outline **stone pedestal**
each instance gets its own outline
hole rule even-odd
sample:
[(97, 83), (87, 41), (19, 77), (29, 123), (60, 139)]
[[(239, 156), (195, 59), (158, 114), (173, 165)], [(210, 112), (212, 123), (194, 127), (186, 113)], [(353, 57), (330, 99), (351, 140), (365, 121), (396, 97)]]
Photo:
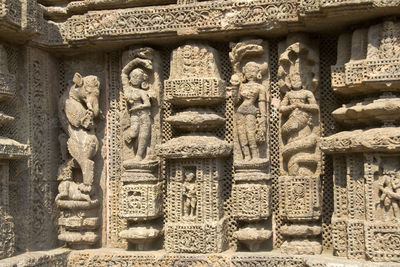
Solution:
[(258, 251), (263, 243), (272, 237), (272, 232), (267, 221), (271, 214), (271, 201), (270, 197), (271, 193), (271, 184), (270, 177), (267, 173), (268, 160), (264, 159), (247, 162), (235, 162), (234, 167), (235, 168), (234, 183), (232, 190), (234, 213), (236, 220), (243, 226), (235, 232), (235, 236), (238, 241), (242, 243), (251, 251)]
[(223, 201), (222, 197), (224, 177), (224, 160), (232, 154), (232, 145), (214, 136), (215, 130), (224, 125), (225, 119), (215, 111), (215, 106), (221, 105), (225, 99), (225, 85), (220, 76), (217, 64), (217, 55), (215, 50), (207, 45), (189, 43), (174, 50), (172, 56), (170, 78), (164, 82), (165, 88), (165, 98), (171, 107), (178, 112), (164, 119), (178, 132), (182, 132), (181, 136), (174, 136), (169, 140), (157, 147), (157, 154), (166, 160), (167, 204), (165, 231), (165, 247), (167, 251), (178, 253), (188, 252), (193, 253), (214, 253), (221, 252), (227, 248), (226, 226), (227, 220), (224, 214)]
[(159, 165), (158, 161), (144, 161), (129, 164), (125, 161), (125, 171), (121, 179), (123, 183), (120, 195), (120, 217), (127, 220), (128, 228), (119, 233), (120, 237), (127, 240), (130, 245), (136, 250), (147, 250), (159, 247), (152, 244), (161, 237), (163, 232), (161, 222), (156, 219), (162, 216), (162, 183), (159, 178), (158, 173), (158, 169)]
[(290, 254), (319, 254), (323, 251), (319, 239), (322, 232), (322, 227), (318, 224), (321, 214), (321, 189), (319, 177), (302, 177), (284, 176), (279, 178), (280, 192), (281, 214), (284, 220), (289, 223), (281, 227), (281, 234), (286, 238), (280, 249), (285, 253)]

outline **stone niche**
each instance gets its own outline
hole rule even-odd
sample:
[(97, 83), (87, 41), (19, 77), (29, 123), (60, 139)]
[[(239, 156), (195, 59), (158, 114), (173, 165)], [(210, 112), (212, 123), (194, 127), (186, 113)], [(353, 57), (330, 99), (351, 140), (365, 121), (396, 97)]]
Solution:
[(0, 266), (63, 266), (319, 266), (400, 266), (400, 4), (393, 0), (253, 0), (0, 0)]

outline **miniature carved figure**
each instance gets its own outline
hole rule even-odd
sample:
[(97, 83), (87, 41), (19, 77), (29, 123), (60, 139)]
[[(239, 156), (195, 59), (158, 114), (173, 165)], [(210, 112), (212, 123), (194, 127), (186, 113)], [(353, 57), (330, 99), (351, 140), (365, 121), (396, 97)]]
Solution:
[(183, 184), (183, 188), (184, 204), (183, 209), (184, 217), (194, 217), (196, 214), (197, 199), (196, 194), (197, 188), (195, 178), (195, 173), (189, 170), (185, 172), (185, 179)]
[(400, 202), (400, 181), (399, 172), (392, 171), (388, 171), (384, 173), (381, 181), (379, 183), (380, 199), (380, 203), (383, 207), (386, 212), (392, 211), (395, 218), (400, 218), (400, 210), (399, 206)]
[(265, 141), (266, 129), (266, 88), (261, 83), (263, 74), (266, 70), (266, 66), (260, 65), (254, 62), (248, 62), (243, 68), (243, 77), (241, 80), (238, 75), (233, 75), (231, 81), (234, 87), (236, 87), (233, 92), (235, 102), (240, 104), (236, 111), (236, 124), (240, 146), (245, 161), (248, 161), (261, 158), (257, 143)]
[(145, 72), (152, 69), (152, 65), (151, 60), (136, 58), (128, 63), (122, 70), (122, 82), (124, 95), (128, 106), (128, 111), (130, 115), (130, 127), (124, 132), (124, 138), (127, 143), (131, 143), (134, 142), (136, 148), (134, 161), (141, 161), (147, 158), (148, 154), (148, 149), (150, 145), (151, 135), (151, 128), (153, 120), (151, 113), (151, 110), (154, 104), (152, 100), (156, 99), (156, 92), (149, 87), (149, 75)]
[[(69, 152), (72, 157), (72, 161), (76, 161), (79, 165), (82, 171), (83, 179), (83, 183), (79, 185), (79, 190), (86, 193), (91, 192), (94, 176), (94, 165), (93, 158), (97, 152), (99, 144), (95, 132), (95, 126), (94, 121), (101, 113), (98, 99), (100, 82), (96, 76), (89, 76), (83, 77), (77, 72), (73, 79), (74, 85), (64, 93), (60, 100), (59, 107), (59, 114), (62, 127), (69, 137), (66, 137), (64, 133), (58, 138), (62, 141), (67, 139), (66, 146), (62, 142), (63, 151), (67, 147)], [(65, 167), (71, 169), (75, 164), (68, 161)], [(61, 153), (66, 157), (68, 152), (64, 151)]]

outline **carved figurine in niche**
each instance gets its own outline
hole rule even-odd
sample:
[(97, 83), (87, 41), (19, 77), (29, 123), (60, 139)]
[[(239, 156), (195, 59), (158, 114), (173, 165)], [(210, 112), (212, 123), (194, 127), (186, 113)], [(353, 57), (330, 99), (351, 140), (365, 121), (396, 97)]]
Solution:
[(195, 179), (195, 174), (192, 170), (187, 170), (184, 175), (183, 190), (184, 202), (183, 209), (184, 217), (188, 218), (193, 217), (191, 218), (195, 217), (196, 213), (197, 199), (196, 195), (197, 193), (197, 187)]
[(400, 201), (400, 173), (398, 172), (389, 171), (383, 174), (382, 180), (379, 184), (380, 196), (380, 203), (383, 207), (386, 212), (392, 211), (395, 218), (400, 218), (400, 211), (399, 207)]
[[(60, 174), (59, 179), (63, 180), (59, 186), (59, 194), (56, 199), (83, 200), (90, 200), (90, 198), (82, 196), (81, 192), (88, 193), (91, 191), (94, 177), (94, 163), (93, 158), (97, 152), (99, 144), (95, 132), (95, 120), (101, 113), (99, 106), (99, 90), (100, 82), (96, 76), (89, 76), (83, 77), (77, 72), (73, 79), (74, 85), (62, 95), (59, 105), (59, 116), (62, 127), (64, 131), (59, 137), (61, 145), (63, 159), (65, 163), (60, 169)], [(77, 187), (73, 178), (73, 170), (78, 163), (82, 171), (82, 182)], [(68, 160), (68, 151), (72, 158)]]
[(243, 41), (232, 45), (232, 50), (230, 53), (230, 59), (233, 65), (234, 73), (231, 78), (231, 84), (230, 93), (236, 106), (235, 117), (236, 143), (238, 144), (236, 149), (237, 153), (236, 158), (244, 160), (245, 162), (256, 161), (265, 157), (265, 151), (260, 151), (261, 145), (266, 142), (267, 128), (267, 112), (266, 108), (268, 77), (268, 59), (265, 47), (266, 43), (259, 39)]
[(153, 122), (152, 109), (156, 104), (154, 100), (156, 100), (156, 94), (154, 90), (149, 87), (149, 72), (153, 70), (151, 59), (135, 58), (124, 67), (122, 71), (122, 81), (124, 96), (127, 104), (127, 108), (130, 116), (130, 126), (124, 131), (124, 138), (127, 143), (133, 145), (135, 156), (133, 160), (137, 162), (143, 161), (148, 159), (151, 139), (151, 130)]
[(317, 69), (315, 66), (318, 61), (318, 55), (304, 45), (300, 45), (297, 43), (289, 47), (280, 57), (280, 65), (278, 73), (283, 79), (284, 85), (281, 84), (281, 89), (285, 94), (280, 106), (280, 111), (282, 114), (282, 125), (281, 129), (284, 146), (282, 151), (284, 164), (284, 170), (291, 176), (314, 176), (319, 166), (320, 157), (317, 146), (319, 135), (318, 121), (319, 119), (319, 108), (314, 93), (318, 79)]
[(375, 206), (378, 212), (377, 215), (379, 219), (388, 220), (400, 220), (400, 171), (398, 168), (398, 161), (397, 157), (378, 157), (378, 165), (380, 165), (380, 171), (376, 174), (378, 174), (376, 183), (375, 187), (377, 191), (377, 195), (375, 199)]

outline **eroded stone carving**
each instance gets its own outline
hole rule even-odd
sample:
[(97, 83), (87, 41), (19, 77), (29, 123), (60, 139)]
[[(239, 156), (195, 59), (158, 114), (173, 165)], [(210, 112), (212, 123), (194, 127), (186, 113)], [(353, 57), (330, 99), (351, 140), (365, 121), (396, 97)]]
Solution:
[[(286, 240), (280, 249), (285, 253), (302, 254), (321, 254), (321, 246), (318, 235), (322, 232), (311, 230), (322, 226), (314, 225), (320, 217), (321, 211), (320, 181), (319, 179), (321, 159), (319, 148), (319, 108), (315, 95), (317, 91), (319, 79), (319, 58), (317, 48), (303, 35), (289, 35), (286, 42), (280, 44), (281, 54), (280, 53), (278, 75), (280, 79), (280, 88), (284, 96), (280, 105), (281, 119), (282, 157), (280, 184), (281, 204), (281, 212), (285, 220), (294, 223), (281, 230), (282, 235), (286, 236)], [(298, 230), (303, 228), (308, 230)]]
[[(268, 68), (268, 47), (267, 43), (260, 40), (248, 40), (236, 44), (232, 44), (232, 50), (230, 53), (230, 58), (234, 70), (234, 74), (231, 78), (232, 88), (231, 93), (237, 106), (235, 114), (235, 129), (237, 132), (237, 142), (241, 152), (236, 157), (246, 162), (253, 161), (257, 161), (261, 158), (265, 158), (265, 151), (260, 156), (260, 146), (266, 143), (267, 127), (267, 113), (266, 106), (269, 81)], [(265, 146), (261, 149), (265, 150)]]
[(159, 60), (156, 51), (147, 47), (142, 48), (133, 48), (124, 52), (123, 58), (125, 62), (121, 76), (123, 90), (122, 107), (123, 134), (124, 144), (123, 163), (124, 171), (121, 178), (122, 183), (120, 202), (120, 216), (127, 221), (128, 228), (123, 230), (119, 233), (120, 237), (127, 240), (133, 249), (140, 250), (147, 250), (156, 248), (155, 243), (163, 233), (160, 218), (162, 214), (162, 185), (158, 169), (159, 163), (153, 152), (159, 136), (159, 96), (161, 89), (159, 78)]
[(332, 87), (339, 94), (353, 96), (353, 101), (333, 111), (332, 116), (340, 123), (347, 126), (348, 131), (342, 131), (322, 139), (321, 148), (328, 153), (334, 153), (335, 208), (333, 216), (334, 226), (333, 230), (335, 234), (334, 244), (335, 254), (350, 258), (367, 259), (375, 261), (400, 261), (398, 250), (397, 241), (399, 234), (399, 208), (398, 181), (399, 163), (397, 101), (397, 70), (396, 63), (399, 57), (399, 24), (391, 19), (379, 24), (373, 25), (368, 28), (356, 29), (352, 34), (346, 33), (341, 36), (338, 41), (338, 49), (344, 52), (338, 53), (336, 65), (332, 67)]
[[(148, 0), (0, 0), (1, 39), (7, 42), (0, 50), (0, 94), (1, 106), (0, 123), (0, 258), (28, 250), (52, 248), (61, 244), (52, 234), (51, 226), (59, 225), (61, 239), (73, 248), (85, 248), (96, 244), (96, 250), (35, 252), (0, 261), (1, 266), (28, 265), (87, 266), (120, 265), (202, 266), (207, 265), (313, 266), (344, 265), (351, 261), (330, 256), (289, 255), (285, 254), (317, 254), (323, 249), (338, 256), (356, 259), (359, 266), (387, 266), (395, 263), (377, 264), (365, 261), (400, 261), (399, 246), (400, 178), (399, 53), (399, 0)], [(82, 112), (67, 112), (73, 119), (66, 118), (66, 103), (61, 104), (60, 118), (67, 127), (58, 144), (59, 120), (54, 117), (60, 97), (69, 86), (76, 71), (97, 76), (102, 88), (101, 101), (106, 118), (104, 123), (94, 118), (94, 108), (82, 101), (79, 92), (63, 96), (63, 101), (80, 102)], [(8, 161), (10, 157), (23, 157), (29, 150), (31, 154), (28, 160)], [(309, 37), (290, 34), (282, 44), (277, 43), (289, 33), (307, 32)], [(330, 75), (328, 66), (333, 64), (336, 47), (338, 59)], [(329, 84), (331, 78), (334, 90), (341, 96), (335, 98)], [(3, 136), (30, 144), (29, 148)], [(56, 172), (61, 162), (58, 191)], [(343, 32), (335, 47), (335, 33)], [(75, 117), (80, 125), (76, 132), (73, 123)]]
[(269, 168), (267, 141), (267, 95), (269, 84), (269, 62), (268, 43), (260, 39), (253, 39), (231, 44), (230, 60), (232, 64), (234, 73), (231, 78), (232, 87), (227, 91), (236, 105), (234, 117), (234, 153), (235, 183), (232, 190), (234, 198), (234, 215), (244, 226), (235, 233), (235, 237), (252, 251), (258, 250), (264, 241), (270, 239), (272, 233), (268, 226), (267, 220), (270, 214), (270, 199), (271, 185), (268, 173)]
[[(223, 125), (224, 121), (221, 115), (211, 111), (210, 107), (223, 103), (225, 96), (225, 85), (219, 74), (217, 52), (208, 45), (189, 43), (172, 51), (170, 77), (165, 82), (165, 98), (178, 112), (172, 116), (165, 118), (172, 126), (183, 132), (183, 136), (175, 136), (170, 140), (157, 147), (157, 153), (166, 159), (167, 169), (167, 205), (165, 229), (165, 247), (167, 251), (183, 253), (183, 252), (200, 253), (221, 252), (227, 248), (226, 233), (227, 219), (224, 215), (222, 193), (224, 169), (224, 158), (231, 156), (232, 146), (226, 142), (212, 135), (211, 130)], [(190, 126), (194, 125), (193, 119), (199, 123), (190, 130)]]
[[(154, 120), (154, 110), (157, 103), (157, 98), (156, 93), (153, 88), (150, 88), (149, 76), (148, 72), (153, 73), (152, 53), (153, 53), (151, 49), (142, 49), (144, 50), (135, 51), (135, 58), (128, 63), (122, 70), (121, 76), (124, 96), (127, 106), (128, 112), (130, 116), (130, 124), (124, 133), (124, 140), (134, 148), (135, 152), (134, 157), (131, 161), (136, 162), (145, 160), (151, 157), (151, 147), (150, 147), (152, 124)], [(125, 160), (124, 165), (128, 167), (130, 160)]]
[[(95, 232), (99, 224), (99, 220), (97, 210), (99, 204), (98, 200), (94, 197), (95, 189), (93, 186), (94, 178), (94, 171), (95, 163), (93, 159), (99, 148), (99, 142), (95, 133), (96, 119), (102, 114), (99, 108), (100, 80), (95, 76), (82, 76), (76, 72), (73, 79), (73, 85), (61, 96), (59, 104), (59, 118), (64, 132), (60, 134), (59, 138), (62, 155), (64, 163), (59, 169), (59, 175), (58, 180), (61, 181), (58, 188), (59, 192), (56, 198), (56, 203), (60, 211), (60, 216), (58, 220), (58, 224), (60, 228), (59, 240), (63, 241), (73, 247), (85, 247), (95, 244), (98, 240), (99, 235)], [(78, 181), (82, 178), (82, 182)]]

